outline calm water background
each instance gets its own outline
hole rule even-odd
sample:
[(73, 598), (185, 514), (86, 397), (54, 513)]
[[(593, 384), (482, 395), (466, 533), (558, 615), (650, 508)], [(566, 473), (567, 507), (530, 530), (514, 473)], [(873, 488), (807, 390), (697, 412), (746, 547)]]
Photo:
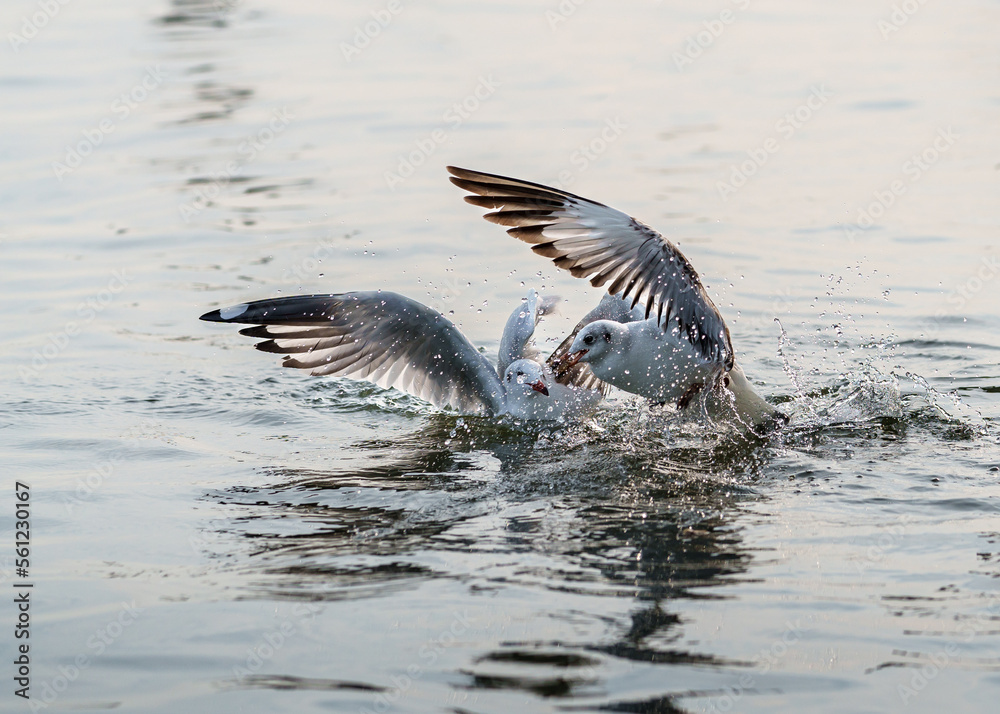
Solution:
[[(32, 485), (32, 695), (51, 710), (508, 712), (512, 711), (787, 712), (994, 711), (1000, 692), (1000, 406), (998, 275), (1000, 271), (1000, 3), (990, 0), (915, 3), (835, 2), (332, 3), (74, 0), (49, 17), (36, 2), (4, 5), (2, 196), (3, 391), (0, 438), (5, 464), (1, 585), (13, 591), (13, 480)], [(446, 163), (554, 183), (630, 212), (678, 241), (717, 298), (749, 376), (794, 415), (794, 426), (768, 444), (745, 444), (622, 401), (616, 410), (563, 430), (525, 429), (444, 415), (393, 391), (282, 370), (231, 329), (196, 321), (209, 308), (272, 295), (389, 288), (447, 311), (475, 343), (493, 352), (505, 317), (529, 285), (567, 298), (561, 315), (543, 326), (550, 347), (599, 296), (481, 219), (446, 180)], [(13, 630), (4, 631), (2, 709), (27, 709), (12, 693)]]

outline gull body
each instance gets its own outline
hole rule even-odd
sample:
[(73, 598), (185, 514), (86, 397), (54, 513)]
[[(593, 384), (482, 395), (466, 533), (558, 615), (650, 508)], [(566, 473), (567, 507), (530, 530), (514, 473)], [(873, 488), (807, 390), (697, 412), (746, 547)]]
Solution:
[(785, 422), (779, 412), (756, 393), (738, 363), (726, 372), (705, 359), (674, 330), (666, 334), (654, 320), (624, 323), (602, 320), (591, 323), (578, 333), (570, 349), (570, 360), (589, 364), (595, 375), (603, 381), (625, 391), (639, 395), (657, 403), (674, 403), (683, 409), (707, 387), (711, 391), (705, 405), (713, 416), (724, 416), (729, 412), (741, 423), (753, 426), (778, 426)]
[(623, 390), (660, 403), (678, 403), (709, 382), (719, 370), (718, 365), (706, 359), (675, 329), (666, 332), (653, 319), (624, 323), (607, 320), (599, 320), (588, 325), (577, 335), (570, 349), (571, 357), (588, 364), (598, 378)]

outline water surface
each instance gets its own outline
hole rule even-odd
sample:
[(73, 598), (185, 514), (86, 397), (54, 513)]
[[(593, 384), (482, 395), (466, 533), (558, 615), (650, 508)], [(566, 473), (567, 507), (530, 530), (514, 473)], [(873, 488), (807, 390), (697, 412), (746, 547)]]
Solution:
[[(156, 1), (65, 4), (24, 42), (9, 39), (2, 68), (5, 181), (0, 236), (6, 321), (0, 350), (5, 384), (0, 431), (9, 495), (17, 478), (32, 485), (32, 696), (51, 710), (445, 712), (576, 711), (659, 712), (991, 711), (1000, 692), (1000, 624), (998, 522), (1000, 347), (997, 299), (1000, 6), (985, 0), (917, 4), (902, 22), (889, 2), (374, 3)], [(380, 288), (405, 293), (449, 314), (475, 343), (493, 354), (506, 316), (529, 287), (564, 296), (563, 313), (542, 325), (549, 350), (600, 296), (480, 219), (446, 180), (447, 163), (555, 184), (630, 212), (680, 243), (728, 321), (741, 362), (762, 393), (794, 415), (791, 428), (756, 444), (623, 400), (595, 419), (552, 429), (445, 415), (412, 398), (363, 384), (284, 371), (231, 328), (196, 321), (208, 309), (267, 296)], [(2, 27), (21, 36), (42, 5), (19, 1), (2, 12)], [(3, 519), (3, 583), (14, 582), (12, 508)], [(4, 706), (28, 708), (5, 691)]]

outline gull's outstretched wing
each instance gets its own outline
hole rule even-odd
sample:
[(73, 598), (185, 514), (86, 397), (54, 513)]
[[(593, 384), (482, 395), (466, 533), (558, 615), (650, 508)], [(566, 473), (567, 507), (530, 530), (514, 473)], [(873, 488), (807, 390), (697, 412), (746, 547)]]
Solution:
[(510, 235), (530, 244), (536, 253), (552, 259), (555, 265), (589, 281), (596, 287), (606, 286), (608, 293), (629, 299), (632, 306), (643, 305), (646, 318), (654, 314), (665, 331), (679, 325), (681, 334), (707, 359), (732, 368), (734, 356), (728, 329), (720, 313), (706, 292), (694, 268), (673, 244), (650, 227), (613, 208), (564, 191), (520, 180), (448, 166), (452, 183), (474, 194), (464, 199), (472, 205), (498, 210), (484, 215), (487, 220), (507, 227)]
[(389, 292), (371, 291), (328, 295), (294, 296), (256, 301), (213, 311), (201, 316), (201, 320), (257, 325), (240, 331), (242, 335), (268, 339), (255, 345), (258, 350), (286, 355), (282, 366), (311, 370), (314, 375), (328, 374), (367, 380), (385, 388), (393, 387), (426, 400), (439, 408), (448, 407), (470, 414), (495, 414), (501, 412), (505, 403), (504, 389), (493, 367), (447, 318), (436, 311), (404, 296)]
[(510, 364), (519, 359), (535, 359), (539, 353), (532, 343), (532, 337), (538, 321), (544, 316), (553, 312), (560, 298), (553, 296), (540, 297), (534, 289), (529, 289), (527, 296), (514, 310), (507, 320), (500, 343), (498, 358), (498, 373), (502, 375)]

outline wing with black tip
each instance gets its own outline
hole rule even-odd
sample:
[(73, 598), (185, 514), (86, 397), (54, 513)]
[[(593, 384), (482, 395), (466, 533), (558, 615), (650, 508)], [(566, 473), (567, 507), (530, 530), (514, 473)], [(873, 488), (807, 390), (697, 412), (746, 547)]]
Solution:
[(503, 386), (493, 367), (449, 320), (435, 310), (403, 296), (391, 292), (371, 291), (328, 295), (295, 296), (256, 301), (213, 311), (201, 316), (201, 320), (255, 325), (240, 331), (243, 335), (265, 339), (255, 345), (258, 350), (285, 355), (282, 366), (310, 370), (313, 375), (335, 375), (370, 381), (385, 388), (392, 387), (421, 398), (440, 408), (449, 407), (468, 414), (494, 414), (501, 411), (505, 402)]

